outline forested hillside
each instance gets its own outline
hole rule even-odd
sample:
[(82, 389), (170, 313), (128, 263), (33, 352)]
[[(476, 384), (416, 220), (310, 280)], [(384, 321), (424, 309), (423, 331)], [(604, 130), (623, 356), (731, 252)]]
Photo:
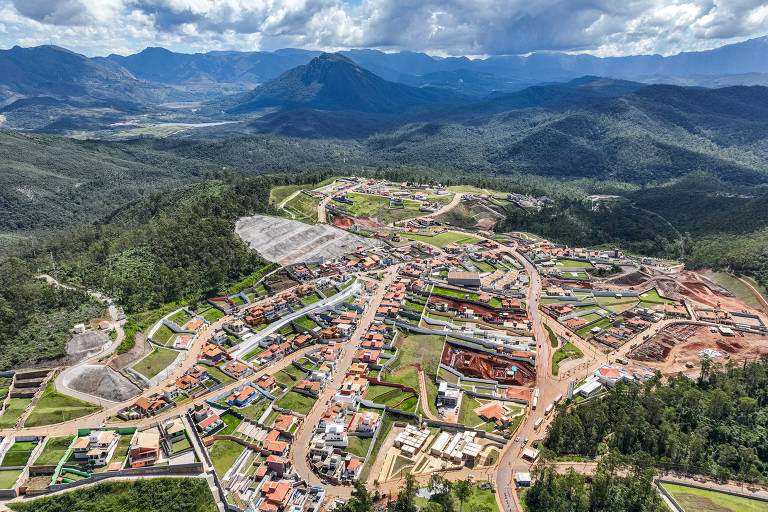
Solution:
[(52, 273), (60, 280), (73, 285), (100, 290), (115, 298), (128, 314), (155, 308), (171, 302), (186, 301), (191, 304), (222, 292), (225, 288), (262, 268), (266, 263), (234, 234), (234, 222), (237, 217), (250, 213), (269, 213), (269, 190), (273, 184), (306, 183), (323, 180), (324, 175), (300, 175), (248, 178), (222, 173), (216, 179), (166, 192), (158, 192), (116, 211), (100, 222), (57, 232), (49, 237), (23, 243), (15, 251), (21, 257), (8, 259), (0, 265), (0, 343), (3, 347), (0, 368), (7, 368), (19, 362), (52, 358), (63, 355), (67, 331), (76, 323), (104, 315), (104, 307), (88, 298), (85, 293), (57, 289), (33, 277), (40, 272)]
[(726, 478), (765, 483), (768, 479), (768, 358), (743, 364), (731, 360), (726, 367), (703, 359), (701, 377), (696, 382), (683, 375), (672, 377), (663, 386), (659, 374), (641, 386), (621, 384), (604, 398), (593, 400), (569, 411), (561, 410), (549, 427), (544, 446), (557, 455), (577, 454), (593, 456), (605, 450), (603, 443), (607, 439), (607, 449), (627, 455), (649, 454), (663, 467)]

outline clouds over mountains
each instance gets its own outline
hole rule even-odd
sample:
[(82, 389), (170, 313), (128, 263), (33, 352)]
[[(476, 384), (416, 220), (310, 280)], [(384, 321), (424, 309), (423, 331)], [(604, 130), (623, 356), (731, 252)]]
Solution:
[(687, 50), (705, 49), (763, 34), (768, 23), (768, 6), (761, 0), (634, 0), (620, 3), (612, 0), (451, 0), (364, 0), (358, 3), (333, 0), (0, 0), (0, 44), (6, 47), (19, 44), (28, 46), (50, 42), (69, 47), (90, 55), (133, 51), (149, 45), (160, 45), (183, 51), (206, 51), (214, 49), (256, 50), (295, 47), (329, 50), (360, 47), (415, 51), (451, 55), (492, 55), (519, 54), (535, 51), (583, 51), (602, 56), (647, 53), (669, 54)]

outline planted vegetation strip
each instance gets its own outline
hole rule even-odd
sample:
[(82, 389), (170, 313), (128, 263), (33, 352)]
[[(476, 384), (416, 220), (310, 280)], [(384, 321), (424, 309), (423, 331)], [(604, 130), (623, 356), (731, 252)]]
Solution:
[(545, 323), (543, 325), (545, 329), (548, 333), (548, 336), (551, 346), (555, 348), (559, 345), (559, 342), (557, 337), (551, 328)]

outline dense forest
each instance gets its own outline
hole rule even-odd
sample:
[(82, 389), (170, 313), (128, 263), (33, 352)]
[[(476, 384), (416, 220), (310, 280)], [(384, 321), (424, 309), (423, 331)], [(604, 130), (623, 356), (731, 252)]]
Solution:
[(19, 512), (204, 512), (213, 512), (217, 510), (216, 504), (205, 480), (196, 478), (155, 478), (132, 481), (118, 481), (101, 483), (48, 497), (42, 497), (34, 500), (9, 504), (10, 509)]
[[(523, 499), (529, 512), (604, 512), (620, 511), (627, 512), (665, 512), (667, 508), (655, 488), (653, 482), (655, 471), (652, 465), (652, 459), (646, 454), (640, 454), (627, 463), (622, 457), (611, 455), (604, 458), (600, 461), (594, 474), (589, 479), (585, 475), (577, 474), (572, 468), (568, 474), (558, 474), (554, 468), (546, 463), (535, 466), (533, 471), (534, 481), (532, 485), (525, 493)], [(626, 476), (619, 476), (619, 470), (626, 470)]]
[(567, 411), (562, 408), (550, 426), (544, 444), (544, 456), (580, 455), (593, 456), (606, 449), (602, 443), (607, 443), (608, 450), (631, 456), (647, 453), (654, 458), (656, 465), (681, 471), (762, 483), (768, 481), (768, 357), (741, 365), (731, 360), (726, 367), (703, 359), (701, 376), (696, 382), (683, 375), (671, 377), (665, 386), (658, 374), (643, 385), (619, 385), (604, 398), (591, 401)]
[(104, 315), (104, 307), (82, 292), (55, 288), (34, 277), (43, 271), (75, 287), (97, 289), (115, 298), (128, 314), (155, 308), (171, 302), (182, 301), (195, 302), (214, 295), (263, 267), (267, 263), (246, 246), (234, 233), (234, 223), (237, 217), (251, 213), (270, 213), (269, 190), (274, 185), (320, 181), (325, 178), (325, 174), (301, 174), (249, 178), (221, 172), (215, 179), (169, 191), (155, 193), (146, 199), (136, 201), (93, 224), (58, 232), (46, 238), (26, 241), (17, 247), (18, 257), (6, 259), (0, 266), (0, 367), (7, 368), (22, 361), (46, 359), (63, 355), (68, 331), (73, 324)]

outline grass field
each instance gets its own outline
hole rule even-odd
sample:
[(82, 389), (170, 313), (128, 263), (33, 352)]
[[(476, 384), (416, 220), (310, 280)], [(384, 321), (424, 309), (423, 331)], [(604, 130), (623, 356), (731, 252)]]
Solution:
[(438, 294), (454, 297), (461, 299), (465, 299), (477, 301), (479, 297), (478, 293), (468, 292), (453, 289), (436, 286), (434, 286), (432, 292)]
[(182, 327), (192, 319), (184, 310), (179, 310), (168, 318), (169, 321), (173, 322)]
[(169, 345), (170, 340), (175, 337), (173, 332), (165, 325), (161, 325), (154, 334), (152, 338), (155, 342), (164, 345)]
[[(384, 404), (393, 407), (403, 401), (410, 393), (395, 387), (376, 385), (370, 385), (366, 394), (366, 399), (378, 404)], [(404, 404), (399, 408), (406, 409), (408, 404)]]
[(558, 347), (559, 343), (558, 339), (554, 332), (552, 330), (547, 324), (543, 324), (543, 325), (545, 329), (548, 333), (548, 337), (550, 342), (550, 345), (555, 348)]
[(398, 383), (412, 388), (418, 392), (419, 390), (419, 383), (418, 370), (414, 366), (409, 366), (398, 370), (391, 374), (387, 375), (387, 382)]
[(285, 204), (284, 209), (286, 211), (294, 214), (297, 220), (313, 224), (317, 222), (317, 208), (321, 201), (301, 192)]
[(308, 414), (316, 402), (315, 399), (300, 394), (294, 391), (289, 391), (284, 397), (277, 401), (275, 405), (282, 408), (291, 410), (301, 414)]
[(0, 418), (0, 428), (8, 428), (14, 426), (25, 411), (31, 400), (27, 398), (10, 398), (4, 409)]
[(178, 352), (173, 350), (160, 348), (155, 348), (152, 353), (151, 353), (133, 365), (133, 369), (150, 379), (165, 369), (175, 360), (178, 355)]
[(656, 289), (653, 288), (639, 295), (642, 302), (648, 303), (659, 304), (672, 304), (674, 301), (661, 297)]
[(410, 239), (424, 242), (428, 244), (442, 248), (452, 243), (459, 244), (475, 244), (480, 240), (473, 236), (454, 233), (449, 233), (445, 232), (434, 236), (428, 236), (409, 234), (403, 234), (404, 237)]
[(318, 324), (311, 319), (306, 316), (303, 316), (296, 320), (295, 319), (295, 323), (305, 328), (310, 331), (315, 329), (318, 325)]
[[(471, 494), (464, 503), (463, 508), (464, 512), (471, 512), (477, 510), (486, 510), (490, 512), (499, 512), (499, 510), (494, 493), (489, 490), (481, 490), (473, 485)], [(422, 510), (426, 510), (429, 502), (426, 498), (417, 497), (415, 500), (416, 505)], [(459, 510), (459, 502), (454, 495), (455, 510)]]
[(709, 270), (703, 275), (707, 278), (725, 288), (736, 296), (740, 300), (752, 307), (758, 309), (761, 307), (760, 303), (750, 289), (743, 283), (726, 272), (716, 272)]
[(223, 478), (226, 473), (244, 449), (244, 447), (232, 441), (226, 440), (217, 440), (208, 449), (212, 461), (219, 478)]
[(312, 304), (321, 300), (320, 296), (316, 293), (312, 293), (314, 294), (311, 294), (301, 298), (302, 302), (304, 302), (304, 304), (308, 305)]
[(759, 512), (768, 510), (768, 503), (707, 490), (665, 483), (662, 484), (678, 503), (687, 512)]
[(374, 438), (365, 438), (354, 436), (348, 436), (348, 445), (346, 451), (353, 454), (363, 458), (366, 456), (369, 448), (373, 439)]
[(52, 424), (79, 418), (100, 410), (102, 408), (97, 405), (56, 392), (52, 381), (47, 386), (33, 410), (26, 420), (24, 425), (31, 427)]
[(221, 430), (215, 433), (217, 434), (224, 435), (231, 435), (236, 429), (240, 424), (242, 420), (235, 416), (231, 414), (225, 414), (221, 416), (222, 421), (227, 425)]
[(303, 189), (308, 189), (312, 187), (309, 183), (304, 185), (292, 185), (278, 186), (271, 188), (269, 198), (269, 203), (274, 203), (276, 207), (292, 194)]
[(419, 335), (411, 334), (407, 336), (402, 332), (400, 332), (395, 343), (399, 351), (397, 358), (390, 366), (393, 370), (401, 367), (416, 363), (421, 364), (424, 371), (430, 371), (429, 366), (437, 367), (443, 349), (444, 341), (444, 337), (437, 335)]
[(556, 265), (558, 267), (586, 268), (590, 268), (594, 265), (588, 262), (568, 259), (558, 259)]
[(224, 313), (215, 307), (212, 307), (200, 315), (204, 318), (204, 319), (210, 323), (212, 323), (224, 317)]
[(0, 471), (0, 489), (11, 489), (20, 475), (23, 470), (19, 469), (17, 470), (4, 470)]
[(422, 216), (424, 214), (419, 211), (420, 203), (416, 201), (404, 199), (402, 208), (389, 208), (390, 201), (388, 197), (380, 197), (372, 195), (353, 193), (349, 193), (347, 198), (354, 203), (352, 204), (337, 203), (338, 206), (349, 210), (357, 216), (362, 216), (374, 218), (378, 218), (379, 208), (379, 204), (381, 201), (382, 222), (386, 224), (403, 220)]
[(75, 436), (66, 436), (64, 437), (59, 437), (49, 438), (38, 458), (34, 462), (35, 465), (56, 465), (64, 455)]

